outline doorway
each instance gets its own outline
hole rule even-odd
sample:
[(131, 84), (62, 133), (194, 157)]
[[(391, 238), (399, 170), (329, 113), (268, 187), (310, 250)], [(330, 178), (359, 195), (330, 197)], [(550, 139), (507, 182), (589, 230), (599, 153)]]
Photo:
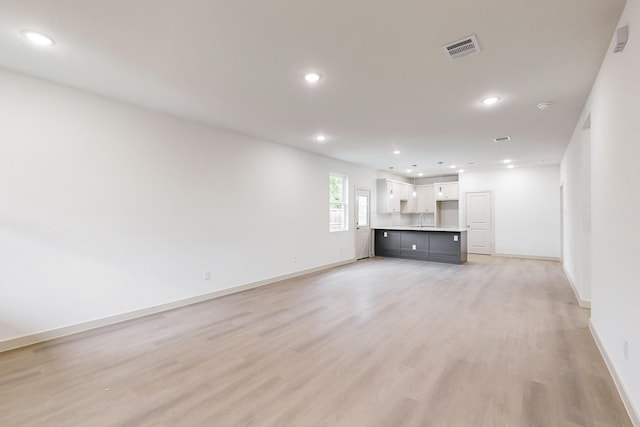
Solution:
[(356, 249), (356, 259), (370, 258), (370, 244), (371, 240), (370, 223), (370, 192), (368, 189), (360, 188), (356, 188), (355, 191), (355, 229)]
[(467, 192), (465, 198), (465, 203), (467, 231), (468, 253), (493, 255), (493, 226), (492, 191), (483, 191), (481, 192)]

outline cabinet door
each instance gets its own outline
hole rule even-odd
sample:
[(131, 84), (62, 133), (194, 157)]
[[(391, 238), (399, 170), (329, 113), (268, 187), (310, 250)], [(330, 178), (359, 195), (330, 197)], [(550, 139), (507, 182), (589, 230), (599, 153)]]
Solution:
[(426, 185), (422, 186), (416, 186), (417, 198), (417, 204), (416, 211), (420, 213), (433, 213), (435, 210), (435, 204), (434, 189), (433, 185)]
[(458, 200), (458, 196), (459, 188), (457, 182), (450, 182), (446, 183), (438, 183), (434, 184), (435, 200)]
[(417, 213), (417, 193), (414, 193), (414, 189), (411, 189), (410, 192), (408, 200), (404, 203), (404, 207), (402, 207), (402, 213)]
[(400, 212), (400, 200), (401, 202), (400, 185), (394, 182), (390, 182), (388, 185), (388, 212), (394, 212), (392, 213)]
[(389, 213), (400, 212), (400, 197), (398, 184), (384, 179), (377, 179), (377, 197), (378, 213)]
[(410, 193), (409, 185), (407, 184), (398, 183), (397, 185), (398, 187), (400, 199), (402, 201), (406, 201), (409, 199)]
[(408, 190), (407, 195), (407, 200), (401, 200), (401, 213), (413, 214), (417, 212), (417, 194), (415, 190), (417, 188), (412, 185), (407, 185)]

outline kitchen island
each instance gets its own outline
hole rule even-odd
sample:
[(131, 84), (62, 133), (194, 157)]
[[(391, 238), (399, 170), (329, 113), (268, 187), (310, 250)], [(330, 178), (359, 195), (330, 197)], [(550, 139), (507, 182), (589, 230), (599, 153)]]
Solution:
[(374, 247), (376, 256), (394, 257), (430, 261), (461, 264), (467, 261), (467, 230), (456, 228), (440, 228), (425, 226), (390, 226), (386, 227), (374, 228)]

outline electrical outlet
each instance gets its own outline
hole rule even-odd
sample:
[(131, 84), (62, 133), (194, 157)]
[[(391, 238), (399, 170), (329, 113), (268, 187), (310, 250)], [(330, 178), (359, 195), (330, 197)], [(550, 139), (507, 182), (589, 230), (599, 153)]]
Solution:
[(412, 246), (412, 250), (417, 250), (417, 247), (414, 243)]
[(203, 280), (210, 280), (211, 278), (211, 272), (207, 271), (206, 270), (203, 274)]
[(627, 340), (623, 340), (623, 354), (625, 359), (628, 360), (629, 360), (629, 344)]

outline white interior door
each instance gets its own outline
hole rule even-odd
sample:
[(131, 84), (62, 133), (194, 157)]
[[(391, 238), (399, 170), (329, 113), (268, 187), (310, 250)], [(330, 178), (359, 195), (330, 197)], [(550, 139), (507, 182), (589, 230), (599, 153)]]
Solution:
[(466, 193), (466, 222), (468, 231), (467, 242), (469, 253), (482, 254), (492, 254), (493, 244), (492, 204), (491, 192), (488, 191), (484, 192), (470, 192)]
[(356, 259), (361, 259), (370, 257), (370, 243), (371, 239), (370, 234), (370, 191), (365, 189), (359, 189), (357, 188), (355, 192), (356, 204), (355, 212), (356, 236)]

